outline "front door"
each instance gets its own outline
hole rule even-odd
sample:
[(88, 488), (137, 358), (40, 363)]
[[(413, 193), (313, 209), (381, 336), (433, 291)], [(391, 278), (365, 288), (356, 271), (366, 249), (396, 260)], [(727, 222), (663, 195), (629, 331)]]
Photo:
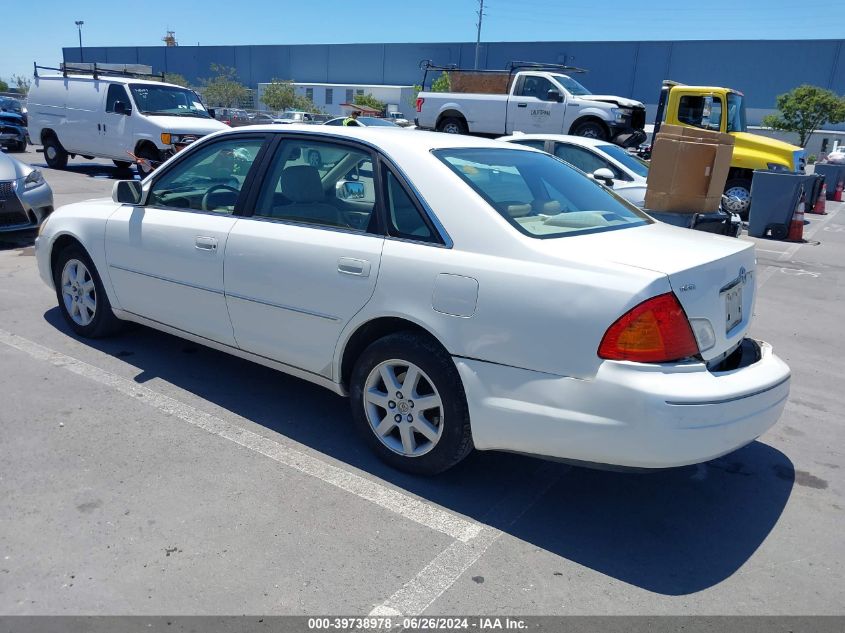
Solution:
[[(101, 123), (102, 155), (116, 160), (133, 161), (128, 152), (134, 151), (132, 127), (136, 118), (131, 116), (132, 107), (126, 87), (121, 84), (110, 84), (107, 90), (104, 110)], [(117, 104), (122, 104), (123, 112), (115, 112), (121, 108)]]
[(379, 234), (375, 210), (379, 202), (371, 152), (356, 144), (291, 138), (281, 141), (260, 190), (251, 205), (252, 217), (239, 219), (229, 234), (225, 267), (225, 293), (237, 344), (244, 350), (326, 377), (331, 377), (331, 363), (341, 330), (372, 296), (378, 275), (384, 238)]
[(106, 230), (106, 256), (109, 274), (122, 309), (163, 324), (231, 346), (235, 344), (223, 290), (224, 255), (230, 231), (237, 221), (234, 213), (264, 140), (264, 135), (229, 136), (186, 153), (182, 159), (154, 177), (144, 205), (124, 205), (108, 219)]
[(559, 88), (548, 79), (542, 76), (524, 75), (519, 79), (514, 91), (508, 102), (508, 132), (539, 133), (561, 133), (566, 113), (565, 93), (561, 95), (564, 101), (551, 100), (548, 95), (549, 91), (555, 91), (560, 92)]

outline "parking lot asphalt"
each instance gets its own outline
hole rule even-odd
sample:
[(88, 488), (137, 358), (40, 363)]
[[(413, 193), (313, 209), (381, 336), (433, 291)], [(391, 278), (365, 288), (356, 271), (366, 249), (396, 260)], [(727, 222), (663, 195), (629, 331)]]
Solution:
[[(845, 363), (845, 204), (828, 203), (829, 216), (808, 215), (804, 245), (757, 239), (759, 293), (751, 335), (769, 341), (793, 369), (792, 395), (780, 422), (756, 442), (728, 456), (703, 465), (648, 474), (601, 472), (511, 454), (478, 452), (456, 468), (434, 479), (399, 474), (380, 463), (354, 434), (346, 401), (313, 385), (227, 355), (140, 326), (112, 338), (86, 342), (73, 336), (58, 314), (55, 295), (37, 278), (31, 233), (0, 236), (0, 614), (563, 614), (843, 614), (845, 610), (845, 459), (844, 389)], [(73, 159), (67, 171), (45, 169), (42, 155), (31, 150), (16, 156), (42, 168), (59, 204), (109, 195), (115, 179), (128, 176), (107, 163)]]

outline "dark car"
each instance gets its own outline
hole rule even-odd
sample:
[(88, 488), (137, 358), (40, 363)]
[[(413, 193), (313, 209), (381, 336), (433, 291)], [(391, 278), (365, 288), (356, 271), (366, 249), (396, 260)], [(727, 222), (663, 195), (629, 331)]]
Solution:
[(254, 125), (259, 125), (270, 124), (274, 123), (275, 117), (268, 113), (264, 112), (249, 113), (249, 124)]
[(22, 116), (9, 111), (0, 111), (0, 145), (7, 148), (12, 151), (17, 151), (22, 152), (26, 150), (27, 144), (27, 129)]
[(20, 100), (10, 97), (0, 96), (0, 112), (10, 112), (22, 116), (24, 128), (28, 125), (27, 110), (25, 105)]
[(249, 117), (248, 113), (244, 109), (228, 108), (216, 108), (214, 114), (215, 118), (220, 121), (231, 127), (238, 127), (253, 124)]

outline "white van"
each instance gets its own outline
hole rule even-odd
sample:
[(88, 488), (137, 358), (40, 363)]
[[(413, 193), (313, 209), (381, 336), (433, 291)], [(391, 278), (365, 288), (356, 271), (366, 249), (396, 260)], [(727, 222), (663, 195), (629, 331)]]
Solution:
[(119, 167), (130, 167), (133, 155), (147, 160), (137, 164), (142, 178), (155, 168), (148, 161), (158, 164), (170, 157), (175, 151), (201, 137), (228, 127), (212, 117), (192, 90), (176, 85), (124, 76), (110, 76), (104, 73), (42, 76), (36, 74), (28, 95), (29, 120), (28, 127), (32, 144), (43, 144), (46, 162), (51, 168), (65, 168), (69, 156), (98, 157), (111, 159)]

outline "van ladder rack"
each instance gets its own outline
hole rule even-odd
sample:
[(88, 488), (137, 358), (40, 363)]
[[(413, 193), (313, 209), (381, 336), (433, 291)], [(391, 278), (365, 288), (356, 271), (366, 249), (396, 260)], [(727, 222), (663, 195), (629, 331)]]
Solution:
[(165, 78), (165, 73), (149, 73), (135, 72), (124, 70), (118, 70), (98, 67), (96, 62), (92, 63), (91, 67), (77, 67), (64, 63), (58, 68), (54, 67), (40, 66), (35, 61), (33, 64), (34, 71), (33, 76), (39, 78), (38, 69), (60, 72), (65, 78), (69, 75), (92, 75), (94, 79), (98, 79), (102, 76), (113, 76), (126, 77), (140, 79), (156, 79), (164, 82)]
[(431, 60), (420, 60), (419, 68), (424, 70), (424, 75), (422, 85), (424, 91), (427, 77), (429, 71), (453, 72), (462, 72), (484, 74), (501, 74), (507, 72), (510, 78), (516, 71), (524, 69), (549, 70), (582, 73), (589, 72), (585, 69), (567, 65), (537, 62), (515, 61), (509, 62), (506, 69), (499, 70), (493, 69), (463, 69), (458, 67), (457, 64), (445, 65), (435, 65)]

